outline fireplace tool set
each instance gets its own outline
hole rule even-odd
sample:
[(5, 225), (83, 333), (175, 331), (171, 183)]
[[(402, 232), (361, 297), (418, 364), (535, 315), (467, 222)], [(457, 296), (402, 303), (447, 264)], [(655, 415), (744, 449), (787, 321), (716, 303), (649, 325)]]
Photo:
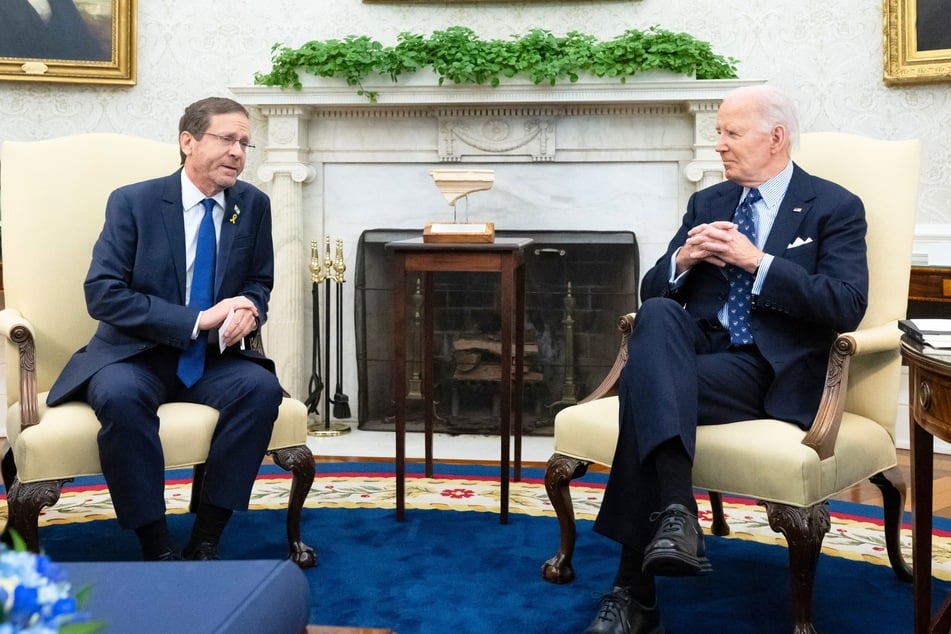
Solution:
[[(344, 419), (351, 417), (349, 398), (343, 391), (342, 379), (343, 369), (343, 290), (345, 267), (342, 240), (337, 239), (335, 259), (331, 259), (331, 240), (329, 236), (325, 240), (323, 267), (319, 256), (319, 246), (317, 241), (311, 241), (310, 269), (312, 281), (313, 318), (312, 323), (312, 370), (305, 402), (308, 413), (308, 434), (315, 436), (337, 436), (348, 432), (352, 429), (347, 424), (331, 421), (331, 405), (333, 418)], [(329, 389), (330, 371), (331, 321), (336, 321), (336, 380), (335, 391), (332, 398)], [(336, 283), (335, 316), (331, 315), (331, 281)], [(321, 283), (324, 287), (324, 320), (321, 324), (320, 297)], [(323, 370), (328, 386), (321, 376), (321, 335), (324, 341), (323, 350), (325, 354)], [(319, 409), (323, 403), (323, 424), (317, 420), (320, 416)]]

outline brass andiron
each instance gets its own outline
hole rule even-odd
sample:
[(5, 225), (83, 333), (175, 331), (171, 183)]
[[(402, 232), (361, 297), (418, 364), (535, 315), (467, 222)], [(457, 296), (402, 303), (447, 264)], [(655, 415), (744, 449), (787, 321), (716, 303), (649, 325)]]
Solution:
[[(326, 317), (323, 330), (325, 356), (324, 363), (324, 375), (329, 381), (330, 373), (330, 365), (331, 297), (330, 288), (331, 280), (336, 278), (338, 274), (331, 258), (331, 238), (326, 235), (323, 263), (323, 269), (318, 278), (314, 272), (315, 268), (320, 269), (316, 241), (311, 243), (311, 266), (315, 304), (317, 304), (318, 287), (320, 282), (324, 282), (324, 313)], [(351, 427), (347, 424), (331, 420), (330, 405), (332, 401), (329, 390), (324, 390), (323, 425), (313, 431), (307, 431), (310, 435), (323, 437), (343, 435), (351, 431)], [(343, 344), (338, 339), (338, 391), (340, 387), (339, 373), (342, 368), (342, 353), (339, 347)], [(338, 292), (338, 322), (342, 312), (341, 299)], [(319, 339), (319, 324), (315, 321), (314, 337)], [(343, 243), (338, 240), (338, 245)], [(335, 415), (337, 407), (335, 403)]]
[(423, 296), (421, 288), (421, 279), (417, 276), (415, 290), (412, 296), (413, 312), (412, 324), (411, 328), (412, 332), (411, 348), (412, 352), (408, 395), (407, 400), (422, 400), (423, 396), (421, 389), (421, 362), (422, 354), (421, 350), (422, 342), (422, 310)]
[(570, 280), (567, 284), (567, 293), (563, 302), (565, 309), (564, 318), (561, 322), (564, 326), (565, 345), (565, 372), (562, 390), (562, 399), (548, 405), (550, 417), (553, 421), (555, 414), (563, 408), (577, 403), (576, 390), (574, 380), (574, 367), (573, 312), (576, 301), (571, 292), (571, 283)]

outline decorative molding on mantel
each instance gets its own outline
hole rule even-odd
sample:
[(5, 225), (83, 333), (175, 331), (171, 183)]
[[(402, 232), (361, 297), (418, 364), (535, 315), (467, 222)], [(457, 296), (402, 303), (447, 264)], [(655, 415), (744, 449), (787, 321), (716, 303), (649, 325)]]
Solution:
[[(623, 84), (615, 79), (591, 83), (583, 81), (550, 85), (502, 84), (496, 87), (473, 85), (419, 85), (395, 83), (364, 85), (364, 90), (377, 91), (377, 103), (370, 103), (366, 96), (358, 95), (356, 87), (347, 86), (340, 80), (318, 82), (322, 85), (304, 85), (301, 90), (256, 86), (231, 88), (232, 93), (242, 104), (254, 106), (298, 105), (318, 109), (340, 106), (349, 108), (375, 110), (397, 106), (434, 106), (556, 104), (560, 106), (575, 104), (665, 104), (709, 101), (718, 103), (732, 88), (764, 82), (757, 80), (693, 80), (688, 78), (662, 81), (632, 79)], [(304, 78), (317, 81), (323, 78)]]
[[(328, 181), (328, 166), (368, 166), (368, 173), (346, 187), (375, 188), (380, 168), (459, 163), (581, 165), (676, 165), (682, 180), (667, 184), (669, 208), (653, 214), (657, 231), (672, 232), (688, 193), (722, 180), (722, 167), (716, 151), (715, 116), (720, 103), (729, 90), (763, 81), (733, 80), (698, 80), (675, 76), (643, 75), (622, 83), (615, 79), (544, 85), (508, 81), (499, 86), (436, 85), (433, 77), (417, 76), (398, 82), (362, 86), (377, 93), (375, 104), (342, 81), (307, 76), (302, 90), (254, 86), (231, 87), (235, 99), (257, 110), (267, 124), (266, 134), (256, 131), (264, 156), (256, 171), (259, 179), (269, 187), (274, 213), (275, 283), (264, 342), (285, 388), (298, 397), (306, 396), (308, 371), (306, 367), (307, 293), (311, 285), (304, 229), (355, 243), (361, 224), (327, 212), (325, 198), (341, 186)], [(386, 226), (418, 212), (415, 208), (398, 210), (391, 199), (385, 213), (372, 220)], [(590, 217), (592, 224), (605, 221)]]

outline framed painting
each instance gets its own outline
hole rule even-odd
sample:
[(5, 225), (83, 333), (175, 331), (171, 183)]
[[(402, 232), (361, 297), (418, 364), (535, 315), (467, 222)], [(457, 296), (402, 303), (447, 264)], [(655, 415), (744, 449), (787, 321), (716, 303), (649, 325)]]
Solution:
[(136, 83), (136, 0), (1, 0), (0, 5), (0, 80), (89, 84), (109, 84), (132, 85)]
[(883, 79), (886, 85), (911, 84), (947, 81), (951, 80), (951, 13), (948, 9), (946, 0), (884, 0), (884, 32), (883, 43), (884, 65)]

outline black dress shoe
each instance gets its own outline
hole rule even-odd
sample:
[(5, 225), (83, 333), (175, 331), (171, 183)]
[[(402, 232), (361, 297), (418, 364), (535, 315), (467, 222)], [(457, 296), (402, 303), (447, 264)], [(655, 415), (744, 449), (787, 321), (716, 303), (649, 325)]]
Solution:
[(597, 615), (585, 630), (583, 634), (664, 634), (664, 629), (661, 624), (659, 611), (656, 604), (652, 607), (645, 607), (632, 598), (627, 588), (616, 587), (611, 593), (602, 597)]
[(652, 515), (651, 520), (657, 523), (653, 537), (645, 550), (642, 571), (647, 574), (663, 576), (691, 576), (712, 572), (712, 566), (705, 555), (703, 532), (695, 515), (682, 505), (673, 503), (662, 512)]
[(182, 557), (174, 550), (172, 548), (168, 548), (157, 555), (153, 557), (147, 557), (145, 561), (181, 561)]
[(202, 541), (195, 544), (189, 544), (182, 552), (182, 558), (186, 560), (201, 561), (215, 561), (220, 560), (217, 543), (206, 541)]

